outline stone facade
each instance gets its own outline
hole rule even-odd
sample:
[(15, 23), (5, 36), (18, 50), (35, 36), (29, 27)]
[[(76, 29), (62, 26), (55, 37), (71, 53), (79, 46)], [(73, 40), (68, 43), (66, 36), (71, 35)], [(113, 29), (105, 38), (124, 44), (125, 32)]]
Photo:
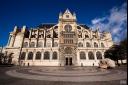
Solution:
[(75, 13), (73, 14), (68, 10), (67, 9), (64, 13), (60, 13), (59, 15), (59, 19), (57, 24), (42, 24), (36, 27), (37, 28), (31, 28), (29, 31), (26, 26), (24, 26), (21, 28), (19, 29), (16, 25), (13, 32), (10, 32), (10, 35), (7, 46), (6, 46), (5, 50), (9, 55), (9, 53), (13, 53), (13, 60), (12, 60), (14, 64), (19, 65), (17, 64), (28, 66), (26, 65), (35, 66), (64, 66), (68, 65), (77, 66), (98, 66), (99, 61), (100, 59), (104, 59), (104, 53), (109, 47), (113, 45), (113, 43), (111, 35), (109, 32), (106, 32), (100, 33), (98, 29), (94, 31), (93, 31), (87, 26), (83, 24), (78, 24), (77, 21)]

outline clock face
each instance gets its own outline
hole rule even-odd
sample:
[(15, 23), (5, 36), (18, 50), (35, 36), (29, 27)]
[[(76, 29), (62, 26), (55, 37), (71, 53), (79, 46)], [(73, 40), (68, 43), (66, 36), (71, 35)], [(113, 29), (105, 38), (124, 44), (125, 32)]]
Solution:
[(65, 25), (65, 31), (67, 32), (71, 32), (72, 28), (72, 26), (70, 25)]

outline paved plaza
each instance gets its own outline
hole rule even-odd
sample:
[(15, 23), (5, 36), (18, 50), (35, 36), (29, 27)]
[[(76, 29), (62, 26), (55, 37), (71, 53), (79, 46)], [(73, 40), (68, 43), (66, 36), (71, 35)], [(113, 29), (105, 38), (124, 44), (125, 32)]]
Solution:
[(71, 67), (0, 67), (0, 72), (1, 76), (0, 77), (0, 85), (126, 85), (127, 75), (127, 68), (126, 66), (116, 67), (115, 69), (111, 69), (105, 70), (107, 69), (101, 69), (97, 67), (73, 67), (69, 66)]

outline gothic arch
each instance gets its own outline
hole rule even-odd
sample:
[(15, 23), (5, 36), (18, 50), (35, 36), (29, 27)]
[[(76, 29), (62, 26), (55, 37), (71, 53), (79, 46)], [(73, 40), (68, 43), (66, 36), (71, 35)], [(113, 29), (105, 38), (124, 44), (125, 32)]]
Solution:
[(54, 42), (54, 47), (58, 47), (58, 43), (56, 42)]
[(98, 48), (98, 43), (94, 42), (94, 47), (97, 48)]
[(72, 54), (72, 48), (70, 47), (66, 47), (65, 50), (65, 54)]
[(80, 54), (80, 59), (86, 59), (86, 55), (85, 52), (81, 51)]
[(51, 52), (47, 51), (45, 52), (44, 53), (44, 60), (49, 60), (50, 58), (50, 53)]
[(91, 47), (91, 44), (88, 42), (86, 42), (86, 47)]
[(19, 59), (24, 60), (25, 60), (26, 54), (26, 52), (22, 52), (21, 54), (21, 58)]
[(38, 51), (36, 54), (35, 60), (36, 59), (37, 60), (41, 59), (41, 52)]
[(23, 45), (23, 47), (28, 47), (28, 42), (24, 42)]
[(72, 26), (68, 24), (64, 26), (65, 31), (67, 32), (71, 32), (72, 30)]
[(97, 51), (96, 54), (97, 59), (102, 59), (102, 53), (99, 51)]
[(78, 47), (83, 47), (83, 43), (81, 42), (79, 42), (78, 45)]
[(88, 57), (90, 60), (94, 60), (94, 54), (91, 50), (89, 53), (88, 51)]
[(38, 47), (42, 47), (43, 45), (43, 44), (40, 40), (38, 43)]
[(58, 56), (56, 51), (54, 51), (53, 54), (52, 59), (54, 59), (54, 60), (58, 58)]
[(33, 52), (29, 52), (28, 54), (28, 58), (26, 59), (31, 60), (33, 59)]
[(105, 47), (104, 43), (101, 43), (101, 47), (104, 48)]
[(31, 42), (30, 45), (30, 47), (33, 47), (31, 48), (35, 47), (35, 42)]

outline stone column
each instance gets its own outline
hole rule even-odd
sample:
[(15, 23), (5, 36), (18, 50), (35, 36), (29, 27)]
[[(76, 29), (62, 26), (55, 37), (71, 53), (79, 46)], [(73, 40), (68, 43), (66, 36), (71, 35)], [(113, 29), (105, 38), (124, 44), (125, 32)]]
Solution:
[(32, 30), (33, 29), (30, 30), (29, 39), (31, 38)]
[(37, 35), (36, 39), (37, 37), (36, 42), (36, 47), (38, 47), (39, 35), (39, 30), (37, 30)]
[(86, 60), (89, 60), (88, 55), (88, 51), (84, 52), (86, 53)]
[(43, 61), (44, 57), (44, 51), (42, 49), (41, 54), (41, 61)]
[(102, 51), (102, 59), (106, 58), (104, 56), (104, 51)]
[(50, 54), (50, 62), (52, 60), (52, 56), (53, 52), (51, 49)]
[(26, 61), (28, 56), (28, 52), (26, 51), (25, 61)]
[(79, 66), (80, 61), (79, 50), (77, 50), (77, 62)]
[(36, 55), (36, 50), (34, 48), (33, 55), (33, 61), (35, 61)]
[(96, 51), (94, 51), (93, 50), (95, 62), (97, 60)]

